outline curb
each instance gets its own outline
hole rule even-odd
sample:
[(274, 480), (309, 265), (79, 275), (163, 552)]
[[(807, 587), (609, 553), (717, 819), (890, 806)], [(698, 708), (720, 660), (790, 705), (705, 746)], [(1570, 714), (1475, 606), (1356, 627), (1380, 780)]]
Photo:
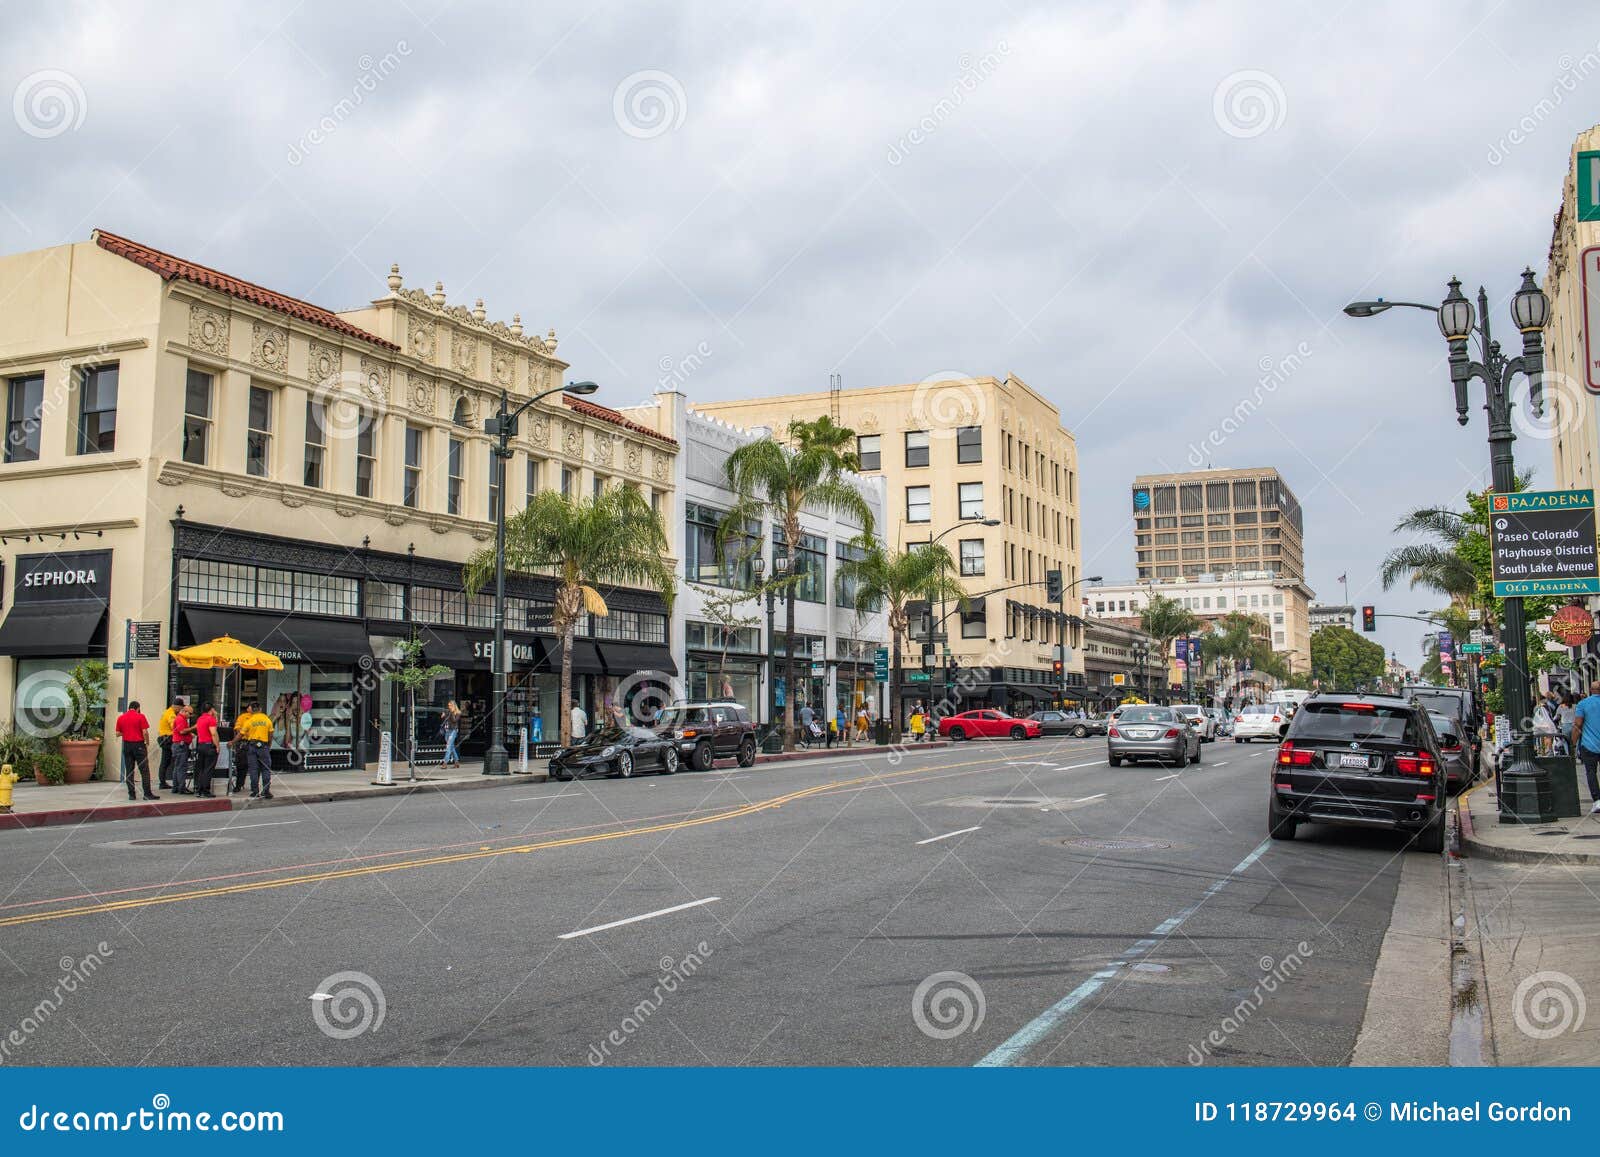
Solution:
[(380, 797), (394, 798), (433, 791), (439, 792), (481, 789), (548, 782), (548, 776), (511, 774), (506, 776), (484, 776), (479, 780), (466, 780), (433, 782), (423, 779), (414, 781), (396, 779), (393, 785), (378, 785), (300, 794), (269, 799), (252, 799), (247, 796), (230, 799), (231, 810), (240, 811), (304, 804), (315, 804)]
[(1540, 865), (1593, 866), (1600, 863), (1600, 852), (1555, 851), (1545, 852), (1529, 849), (1508, 847), (1490, 842), (1476, 835), (1470, 804), (1467, 799), (1472, 793), (1490, 785), (1493, 780), (1486, 780), (1459, 797), (1457, 812), (1460, 824), (1461, 855), (1504, 862)]
[(74, 808), (0, 815), (0, 830), (18, 830), (130, 819), (153, 818), (225, 811), (232, 810), (229, 800), (219, 798), (214, 800), (202, 800), (163, 802), (132, 802), (128, 804), (87, 808)]

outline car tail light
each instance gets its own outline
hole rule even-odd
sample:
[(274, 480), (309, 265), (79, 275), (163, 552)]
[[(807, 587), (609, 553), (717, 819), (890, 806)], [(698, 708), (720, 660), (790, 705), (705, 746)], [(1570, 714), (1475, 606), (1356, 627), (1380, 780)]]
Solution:
[(1313, 750), (1306, 748), (1298, 748), (1291, 742), (1286, 742), (1280, 745), (1276, 763), (1283, 766), (1309, 766), (1312, 762), (1314, 754)]
[(1348, 702), (1340, 705), (1340, 712), (1376, 712), (1376, 705), (1362, 702)]
[(1398, 755), (1393, 758), (1396, 771), (1403, 774), (1432, 777), (1435, 770), (1435, 765), (1430, 755), (1424, 752), (1418, 752), (1411, 755)]
[(1244, 721), (1244, 717), (1241, 715), (1235, 715), (1234, 718), (1234, 722), (1239, 723)]
[(1272, 722), (1276, 723), (1280, 723), (1283, 721), (1280, 715), (1274, 714)]
[(1169, 728), (1165, 734), (1165, 738), (1177, 738), (1180, 734), (1179, 730), (1175, 728)]
[(1276, 790), (1280, 792), (1291, 792), (1293, 789), (1293, 784), (1282, 782), (1275, 783)]
[(1419, 794), (1416, 798), (1414, 802), (1420, 803), (1427, 802), (1432, 802), (1435, 800), (1435, 796), (1431, 794)]
[(1108, 737), (1120, 737), (1119, 731), (1114, 727), (1110, 727), (1108, 730)]

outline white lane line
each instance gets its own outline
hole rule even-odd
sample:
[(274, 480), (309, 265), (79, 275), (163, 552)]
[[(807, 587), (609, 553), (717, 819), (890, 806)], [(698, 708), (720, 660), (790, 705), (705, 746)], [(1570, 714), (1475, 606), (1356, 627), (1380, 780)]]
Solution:
[(916, 845), (921, 845), (928, 844), (961, 835), (980, 830), (981, 825), (976, 825), (968, 828), (950, 832), (923, 840), (916, 841)]
[(1029, 1051), (1046, 1037), (1075, 1009), (1112, 979), (1131, 958), (1144, 955), (1173, 933), (1208, 901), (1260, 859), (1271, 843), (1270, 839), (1261, 843), (1227, 874), (1214, 881), (1199, 899), (1159, 925), (1100, 971), (1094, 973), (1054, 1005), (1045, 1010), (1006, 1041), (977, 1062), (977, 1067), (1004, 1067), (1021, 1063)]
[(557, 938), (565, 940), (572, 939), (697, 907), (719, 901), (721, 897), (713, 896), (662, 909), (563, 934)]
[(1229, 761), (1217, 761), (1212, 764), (1213, 767), (1227, 766)]
[(1106, 798), (1106, 793), (1101, 793), (1087, 797), (1083, 797), (1072, 801), (1078, 803), (1090, 802)]
[(574, 792), (549, 795), (542, 795), (526, 797), (513, 797), (507, 802), (550, 801), (568, 798), (581, 798), (588, 794), (584, 792)]
[(1095, 766), (1105, 766), (1104, 760), (1087, 762), (1071, 765), (1054, 765), (1055, 769), (1060, 770), (1072, 770)]
[(187, 829), (167, 833), (171, 835), (183, 835), (237, 830), (270, 826), (282, 826), (302, 822), (299, 820), (288, 820), (284, 821), (273, 821), (244, 824), (238, 824), (200, 829)]
[(1158, 778), (1152, 782), (1161, 782), (1174, 779), (1179, 778), (1179, 773), (1175, 773)]

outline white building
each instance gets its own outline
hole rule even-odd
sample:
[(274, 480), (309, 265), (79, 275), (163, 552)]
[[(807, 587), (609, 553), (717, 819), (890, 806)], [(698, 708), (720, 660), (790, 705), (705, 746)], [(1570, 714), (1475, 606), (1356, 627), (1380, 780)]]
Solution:
[(1292, 671), (1309, 668), (1308, 604), (1313, 592), (1299, 579), (1266, 571), (1235, 571), (1218, 574), (1203, 574), (1196, 579), (1108, 582), (1087, 588), (1084, 599), (1087, 616), (1119, 618), (1138, 617), (1154, 592), (1175, 600), (1203, 620), (1216, 619), (1235, 611), (1259, 616), (1269, 624), (1271, 649), (1284, 656)]
[(1340, 626), (1352, 631), (1356, 630), (1356, 608), (1352, 605), (1343, 605), (1311, 603), (1309, 609), (1310, 628), (1312, 633), (1325, 626)]
[[(765, 434), (766, 430), (746, 430), (690, 410), (681, 392), (657, 392), (653, 404), (624, 410), (628, 418), (679, 442), (672, 512), (665, 518), (682, 582), (672, 610), (671, 641), (683, 684), (680, 690), (690, 698), (731, 698), (746, 705), (753, 719), (767, 720), (770, 695), (765, 676), (765, 655), (777, 656), (776, 699), (780, 715), (787, 696), (783, 681), (786, 599), (776, 598), (772, 639), (768, 639), (765, 601), (755, 592), (754, 560), (760, 557), (770, 575), (778, 528), (750, 528), (759, 541), (746, 553), (729, 542), (718, 548), (718, 529), (736, 497), (725, 481), (725, 462), (736, 448)], [(803, 512), (804, 537), (793, 557), (805, 576), (796, 586), (795, 632), (798, 703), (853, 711), (864, 703), (881, 716), (884, 707), (874, 675), (874, 652), (887, 645), (887, 619), (883, 613), (856, 613), (853, 592), (841, 581), (838, 567), (863, 529), (846, 518), (823, 512)], [(848, 475), (872, 510), (877, 537), (881, 540), (884, 521), (884, 478)]]

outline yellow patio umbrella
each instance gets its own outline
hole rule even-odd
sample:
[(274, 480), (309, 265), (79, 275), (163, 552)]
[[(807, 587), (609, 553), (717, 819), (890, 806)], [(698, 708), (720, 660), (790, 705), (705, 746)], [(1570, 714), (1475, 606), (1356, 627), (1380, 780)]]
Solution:
[[(224, 635), (203, 643), (180, 649), (169, 649), (169, 656), (181, 666), (189, 668), (234, 668), (253, 670), (283, 670), (282, 660), (268, 652), (247, 645), (234, 638)], [(224, 676), (223, 712), (227, 715), (226, 694), (226, 679)]]

